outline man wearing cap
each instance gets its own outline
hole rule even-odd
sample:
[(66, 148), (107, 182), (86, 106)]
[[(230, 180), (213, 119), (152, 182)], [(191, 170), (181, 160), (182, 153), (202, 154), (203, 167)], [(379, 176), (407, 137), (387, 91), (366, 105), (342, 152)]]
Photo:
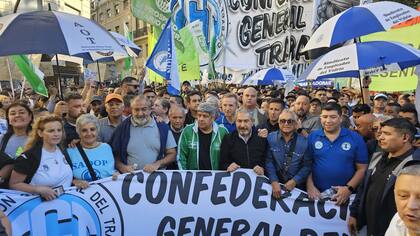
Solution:
[(322, 105), (321, 101), (317, 98), (314, 98), (310, 100), (310, 106), (309, 113), (314, 116), (319, 116), (321, 113), (321, 109)]
[(380, 236), (384, 235), (389, 224), (394, 215), (397, 211), (394, 199), (394, 187), (396, 178), (407, 163), (418, 158), (415, 155), (415, 149), (412, 144), (416, 130), (414, 126), (408, 121), (403, 118), (393, 118), (382, 123), (381, 132), (379, 139), (379, 145), (383, 151), (374, 153), (372, 157), (367, 171), (361, 184), (358, 189), (357, 194), (350, 207), (350, 217), (348, 221), (348, 225), (351, 235), (355, 235), (363, 226), (367, 225), (367, 235)]
[(379, 93), (374, 96), (373, 113), (376, 117), (383, 116), (384, 116), (385, 106), (386, 108), (388, 98), (385, 94), (381, 93)]
[(108, 116), (103, 118), (99, 120), (99, 124), (100, 128), (98, 137), (99, 141), (107, 143), (110, 141), (113, 133), (116, 128), (125, 118), (122, 114), (124, 109), (122, 96), (118, 94), (113, 93), (107, 95), (105, 101), (105, 108)]
[(290, 93), (285, 97), (286, 99), (286, 104), (288, 108), (291, 108), (293, 103), (296, 101), (296, 95), (292, 94), (294, 93)]
[(218, 108), (206, 102), (199, 105), (197, 111), (197, 118), (195, 122), (185, 127), (182, 133), (179, 141), (177, 157), (178, 165), (180, 170), (219, 170), (220, 152), (222, 140), (228, 133), (227, 129), (218, 125), (215, 122), (216, 116), (218, 112)]
[(101, 111), (103, 100), (101, 96), (99, 96), (96, 95), (92, 97), (90, 105), (90, 114), (94, 115), (95, 117), (100, 118), (101, 114)]

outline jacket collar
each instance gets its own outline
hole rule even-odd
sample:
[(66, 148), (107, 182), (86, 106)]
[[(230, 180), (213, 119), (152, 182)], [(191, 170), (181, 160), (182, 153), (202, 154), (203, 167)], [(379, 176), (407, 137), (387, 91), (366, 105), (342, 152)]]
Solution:
[[(215, 134), (219, 133), (218, 132), (218, 124), (215, 122), (213, 122), (212, 127), (213, 131), (211, 131)], [(199, 122), (195, 121), (193, 127), (193, 131), (196, 133), (198, 133), (198, 123)]]

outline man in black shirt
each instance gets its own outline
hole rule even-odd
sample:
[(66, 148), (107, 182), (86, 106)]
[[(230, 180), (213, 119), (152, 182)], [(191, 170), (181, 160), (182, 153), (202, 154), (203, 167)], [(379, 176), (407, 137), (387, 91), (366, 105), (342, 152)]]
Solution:
[(71, 92), (66, 95), (64, 100), (67, 104), (68, 108), (68, 112), (64, 118), (64, 128), (66, 136), (65, 137), (65, 144), (66, 146), (72, 142), (74, 140), (80, 139), (78, 134), (76, 131), (76, 121), (78, 117), (84, 113), (83, 108), (83, 99), (81, 95), (77, 93)]
[(197, 110), (199, 105), (201, 101), (201, 96), (200, 92), (196, 91), (190, 91), (186, 96), (186, 103), (188, 110), (188, 114), (187, 112), (185, 120), (184, 125), (193, 124), (197, 118)]
[(383, 151), (374, 153), (363, 181), (359, 188), (355, 199), (350, 207), (349, 230), (353, 236), (356, 232), (366, 224), (367, 230), (369, 236), (377, 236), (384, 235), (389, 224), (396, 211), (394, 196), (394, 186), (396, 177), (407, 162), (414, 159), (413, 154), (415, 150), (412, 145), (416, 129), (411, 123), (402, 118), (396, 118), (383, 122), (379, 139), (379, 144)]
[(230, 172), (237, 170), (239, 168), (247, 168), (252, 169), (259, 175), (265, 174), (263, 169), (265, 161), (267, 146), (267, 140), (258, 136), (258, 132), (253, 127), (253, 117), (251, 113), (243, 109), (237, 110), (236, 119), (236, 124), (237, 130), (230, 134), (224, 137), (221, 146), (220, 166), (220, 170), (226, 170)]
[(257, 128), (260, 129), (267, 129), (268, 133), (274, 132), (279, 130), (279, 126), (278, 121), (279, 117), (285, 106), (285, 104), (282, 99), (276, 98), (274, 98), (268, 101), (268, 118), (266, 123), (262, 124)]

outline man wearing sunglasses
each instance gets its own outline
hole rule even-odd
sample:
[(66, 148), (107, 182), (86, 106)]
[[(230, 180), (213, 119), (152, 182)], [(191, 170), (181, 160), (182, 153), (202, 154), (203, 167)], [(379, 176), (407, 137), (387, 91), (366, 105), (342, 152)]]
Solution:
[(123, 79), (121, 83), (121, 87), (122, 91), (121, 95), (124, 97), (126, 95), (137, 95), (139, 92), (139, 83), (134, 77), (128, 76)]
[(270, 179), (272, 186), (272, 196), (277, 199), (281, 197), (281, 189), (279, 183), (284, 184), (287, 191), (292, 191), (296, 186), (300, 189), (305, 189), (305, 184), (311, 168), (311, 160), (304, 154), (307, 147), (307, 139), (302, 135), (297, 133), (298, 122), (297, 124), (298, 117), (294, 112), (288, 109), (282, 111), (279, 117), (279, 131), (276, 131), (269, 134), (267, 139), (269, 145), (266, 162), (266, 174)]

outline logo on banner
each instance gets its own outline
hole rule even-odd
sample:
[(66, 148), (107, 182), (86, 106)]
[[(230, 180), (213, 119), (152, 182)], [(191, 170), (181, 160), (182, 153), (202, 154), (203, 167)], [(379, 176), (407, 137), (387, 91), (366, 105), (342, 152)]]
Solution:
[[(224, 45), (224, 41), (227, 37), (229, 23), (227, 10), (226, 1), (222, 0), (209, 0), (205, 1), (201, 0), (191, 0), (187, 1), (183, 1), (183, 6), (180, 5), (180, 1), (175, 1), (173, 8), (174, 18), (177, 29), (182, 29), (187, 23), (191, 23), (198, 20), (202, 22), (202, 31), (209, 50), (213, 35), (216, 37), (216, 51), (213, 57), (213, 60), (217, 59), (221, 53)], [(200, 66), (208, 65), (206, 63)]]
[(163, 72), (166, 72), (167, 67), (167, 63), (168, 55), (167, 51), (161, 51), (156, 54), (156, 55), (153, 59), (153, 64), (156, 69)]
[(170, 13), (170, 9), (169, 7), (170, 1), (168, 0), (156, 0), (156, 2), (155, 2), (158, 9), (164, 13)]
[(113, 54), (113, 52), (112, 51), (106, 52), (97, 51), (96, 53), (102, 56), (112, 56)]
[(122, 230), (123, 221), (121, 213), (117, 204), (109, 193), (101, 188), (95, 188), (94, 192), (85, 193), (65, 194), (61, 195), (57, 200), (42, 202), (40, 198), (34, 198), (18, 206), (10, 212), (8, 216), (16, 235), (73, 235), (76, 231), (78, 235), (123, 235), (123, 228)]

